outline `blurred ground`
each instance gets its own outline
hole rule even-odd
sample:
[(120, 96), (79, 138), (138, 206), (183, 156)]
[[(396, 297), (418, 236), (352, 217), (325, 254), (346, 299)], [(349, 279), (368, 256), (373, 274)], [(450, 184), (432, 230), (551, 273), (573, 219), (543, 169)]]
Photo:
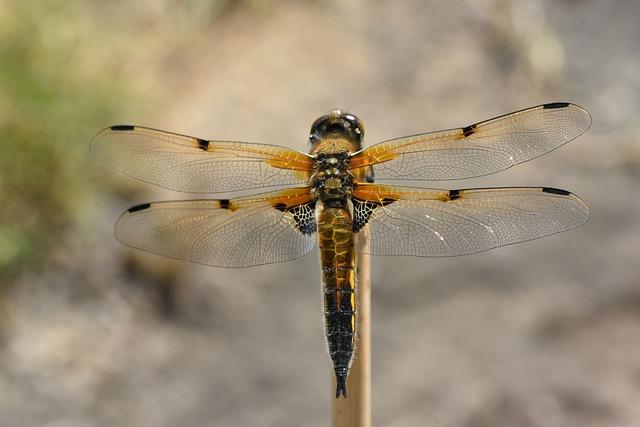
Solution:
[[(317, 252), (291, 263), (238, 270), (207, 268), (128, 250), (112, 239), (112, 226), (120, 211), (137, 202), (182, 197), (120, 178), (85, 157), (89, 140), (98, 129), (116, 123), (135, 123), (202, 137), (275, 143), (304, 150), (311, 121), (335, 107), (345, 108), (364, 120), (369, 144), (395, 136), (463, 125), (543, 102), (570, 101), (589, 109), (595, 121), (589, 133), (552, 154), (494, 176), (464, 182), (463, 186), (536, 185), (566, 188), (582, 196), (591, 207), (591, 222), (576, 231), (458, 259), (373, 258), (373, 424), (389, 426), (640, 426), (640, 215), (640, 130), (638, 1), (577, 0), (549, 2), (520, 0), (368, 2), (362, 1), (177, 2), (149, 0), (132, 5), (121, 0), (105, 6), (81, 2), (0, 2), (1, 38), (0, 144), (2, 148), (0, 254), (2, 297), (0, 364), (0, 426), (79, 426), (328, 425), (332, 373), (323, 338)], [(433, 185), (456, 188), (460, 182)]]

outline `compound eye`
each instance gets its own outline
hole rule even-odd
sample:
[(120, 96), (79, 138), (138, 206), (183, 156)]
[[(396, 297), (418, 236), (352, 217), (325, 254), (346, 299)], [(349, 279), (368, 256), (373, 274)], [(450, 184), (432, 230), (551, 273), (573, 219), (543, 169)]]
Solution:
[(354, 130), (355, 133), (361, 136), (365, 135), (364, 134), (364, 127), (362, 123), (359, 118), (351, 114), (348, 114), (344, 116), (349, 122)]

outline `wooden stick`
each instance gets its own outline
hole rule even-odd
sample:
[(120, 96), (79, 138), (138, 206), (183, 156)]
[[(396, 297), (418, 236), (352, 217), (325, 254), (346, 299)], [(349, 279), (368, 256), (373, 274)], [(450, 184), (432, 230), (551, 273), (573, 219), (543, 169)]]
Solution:
[(358, 290), (358, 323), (356, 348), (353, 363), (347, 381), (348, 398), (335, 398), (335, 378), (332, 372), (334, 380), (331, 392), (331, 398), (333, 402), (333, 427), (371, 427), (371, 344), (370, 339), (371, 333), (370, 300), (370, 255), (358, 254), (357, 286)]

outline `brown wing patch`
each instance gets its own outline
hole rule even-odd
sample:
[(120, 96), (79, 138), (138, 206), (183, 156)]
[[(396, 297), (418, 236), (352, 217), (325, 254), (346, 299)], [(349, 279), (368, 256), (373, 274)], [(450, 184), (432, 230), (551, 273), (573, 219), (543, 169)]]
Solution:
[(281, 211), (285, 211), (293, 207), (311, 202), (313, 199), (309, 188), (297, 188), (293, 189), (285, 190), (278, 192), (280, 193), (271, 199), (271, 206)]
[(277, 168), (290, 170), (307, 171), (313, 170), (313, 159), (301, 153), (298, 155), (292, 156), (290, 151), (281, 150), (283, 151), (279, 153), (277, 152), (272, 154), (274, 158), (265, 161), (271, 166)]
[(392, 191), (392, 187), (384, 185), (372, 184), (359, 184), (354, 189), (352, 196), (360, 200), (373, 202), (380, 205), (385, 199), (392, 200), (397, 200), (399, 196), (398, 192)]
[(394, 159), (399, 155), (392, 152), (377, 153), (373, 152), (361, 152), (353, 156), (350, 162), (350, 167), (353, 169), (361, 168), (380, 163), (386, 162)]
[(446, 201), (452, 200), (448, 190), (428, 190), (415, 188), (394, 186), (379, 184), (366, 184), (362, 183), (357, 185), (354, 189), (353, 196), (358, 199), (375, 203), (383, 206), (398, 200), (422, 200), (426, 199)]

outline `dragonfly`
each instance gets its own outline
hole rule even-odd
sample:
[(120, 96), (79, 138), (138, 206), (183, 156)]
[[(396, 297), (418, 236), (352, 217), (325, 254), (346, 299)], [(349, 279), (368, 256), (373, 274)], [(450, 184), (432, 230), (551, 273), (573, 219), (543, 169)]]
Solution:
[(587, 222), (590, 208), (577, 196), (568, 191), (550, 187), (508, 187), (456, 189), (436, 189), (398, 185), (405, 183), (473, 178), (498, 172), (548, 153), (583, 134), (591, 126), (591, 115), (578, 105), (555, 101), (466, 126), (392, 139), (363, 148), (364, 128), (362, 121), (354, 115), (337, 109), (316, 119), (310, 128), (308, 153), (274, 145), (204, 139), (132, 125), (114, 125), (98, 133), (92, 141), (90, 151), (101, 162), (129, 176), (174, 191), (203, 194), (208, 198), (142, 203), (129, 208), (117, 219), (114, 235), (122, 244), (157, 254), (216, 267), (247, 267), (289, 261), (307, 254), (318, 242), (321, 267), (325, 333), (336, 379), (336, 398), (347, 396), (346, 383), (353, 357), (358, 329), (358, 287), (356, 275), (359, 254), (382, 256), (446, 257), (470, 254), (567, 231)]

